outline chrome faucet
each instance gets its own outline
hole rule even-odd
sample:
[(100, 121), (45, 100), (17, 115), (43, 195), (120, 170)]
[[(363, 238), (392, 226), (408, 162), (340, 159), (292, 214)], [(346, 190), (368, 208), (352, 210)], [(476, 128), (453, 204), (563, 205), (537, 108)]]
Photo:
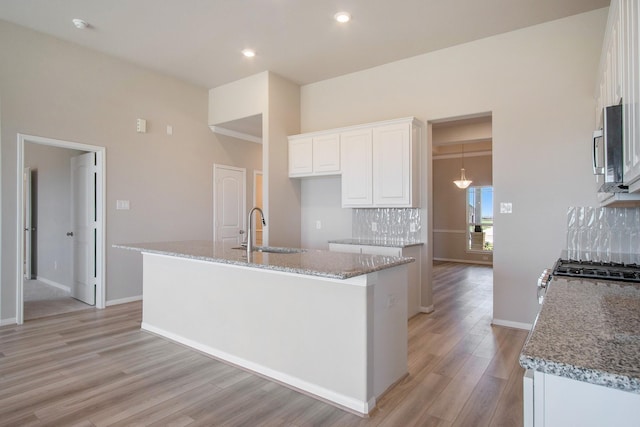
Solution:
[(257, 210), (260, 214), (263, 226), (267, 226), (264, 218), (264, 214), (261, 208), (257, 207), (253, 207), (250, 211), (248, 215), (247, 239), (247, 243), (246, 247), (247, 251), (247, 258), (249, 259), (251, 255), (253, 249), (252, 234), (252, 217), (253, 213)]

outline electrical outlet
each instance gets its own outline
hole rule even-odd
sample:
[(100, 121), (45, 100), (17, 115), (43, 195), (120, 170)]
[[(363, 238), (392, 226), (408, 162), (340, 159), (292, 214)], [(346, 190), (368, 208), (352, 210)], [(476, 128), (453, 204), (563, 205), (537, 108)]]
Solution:
[(387, 308), (390, 308), (396, 305), (396, 296), (393, 294), (388, 294), (387, 304)]
[(373, 230), (374, 232), (377, 231), (377, 224), (376, 222), (372, 222), (371, 225), (372, 232)]
[(322, 228), (322, 224), (320, 220), (316, 220), (316, 229), (320, 230)]
[(54, 270), (57, 270), (58, 269), (58, 265), (57, 261), (54, 261)]
[(409, 229), (410, 227), (410, 232), (414, 232), (416, 231), (416, 227), (415, 223), (410, 223)]

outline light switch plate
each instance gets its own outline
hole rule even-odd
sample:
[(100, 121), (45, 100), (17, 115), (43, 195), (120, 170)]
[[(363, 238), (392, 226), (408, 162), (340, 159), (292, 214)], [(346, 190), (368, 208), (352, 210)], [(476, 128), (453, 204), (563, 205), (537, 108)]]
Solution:
[(130, 204), (129, 200), (117, 200), (116, 207), (117, 210), (129, 210), (130, 208)]
[(512, 203), (510, 202), (500, 202), (500, 213), (503, 214), (511, 214), (512, 212)]

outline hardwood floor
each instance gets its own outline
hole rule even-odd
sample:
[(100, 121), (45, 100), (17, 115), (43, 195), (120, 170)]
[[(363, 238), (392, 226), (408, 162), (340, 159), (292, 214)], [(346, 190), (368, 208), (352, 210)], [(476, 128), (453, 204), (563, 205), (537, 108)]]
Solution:
[(64, 291), (55, 287), (38, 280), (24, 280), (24, 303), (23, 308), (25, 321), (81, 310), (85, 310), (94, 307), (84, 303), (71, 297), (70, 292)]
[(105, 310), (87, 310), (31, 321), (21, 326), (0, 327), (0, 426), (13, 426), (339, 426), (522, 426), (522, 370), (516, 361), (528, 332), (490, 325), (492, 306), (492, 270), (488, 267), (436, 262), (434, 266), (434, 313), (417, 315), (409, 321), (409, 376), (380, 399), (376, 412), (364, 419), (262, 378), (217, 361), (197, 352), (140, 330), (141, 306), (139, 302), (110, 307)]

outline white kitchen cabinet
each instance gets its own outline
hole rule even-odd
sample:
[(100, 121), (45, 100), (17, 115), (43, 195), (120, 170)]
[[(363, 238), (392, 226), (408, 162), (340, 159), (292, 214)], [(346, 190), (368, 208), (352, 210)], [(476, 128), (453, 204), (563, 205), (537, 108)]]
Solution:
[(342, 207), (371, 207), (373, 204), (373, 194), (372, 155), (373, 151), (372, 142), (372, 129), (367, 128), (343, 132), (341, 134), (341, 158), (343, 166), (341, 188), (342, 186)]
[(289, 140), (289, 176), (298, 176), (309, 175), (313, 173), (313, 151), (312, 138), (302, 138), (304, 139)]
[(342, 178), (342, 207), (419, 207), (419, 169), (418, 165), (420, 141), (423, 136), (423, 125), (413, 118), (409, 118), (363, 125), (360, 129), (341, 132)]
[(421, 268), (421, 245), (404, 247), (404, 248), (399, 247), (379, 246), (336, 243), (329, 243), (329, 250), (334, 252), (355, 253), (386, 256), (405, 257), (411, 257), (415, 259), (415, 262), (407, 264), (407, 277), (408, 281), (407, 296), (407, 314), (409, 319), (420, 311)]
[(640, 8), (637, 0), (614, 0), (619, 10), (616, 15), (619, 20), (619, 45), (621, 72), (621, 78), (623, 113), (624, 168), (624, 178), (625, 184), (630, 186), (632, 191), (640, 191), (640, 72), (639, 58), (640, 54), (640, 34), (638, 27), (640, 20)]
[[(630, 193), (640, 192), (640, 66), (639, 62), (640, 50), (640, 33), (637, 28), (640, 21), (640, 8), (637, 0), (612, 0), (610, 4), (609, 13), (601, 57), (598, 82), (596, 89), (596, 128), (602, 128), (602, 112), (604, 107), (623, 103), (624, 184), (629, 186)], [(598, 197), (602, 205), (619, 205), (628, 201), (619, 202), (609, 195), (600, 193)], [(626, 199), (634, 199), (633, 195)], [(602, 184), (598, 181), (597, 188)]]
[(418, 194), (413, 191), (418, 188), (417, 145), (416, 137), (412, 137), (412, 127), (410, 122), (374, 127), (372, 140), (373, 154), (373, 206), (402, 207), (413, 207), (417, 205)]
[[(533, 377), (533, 427), (577, 426), (586, 427), (607, 426), (626, 427), (637, 426), (640, 419), (640, 394), (629, 392), (545, 373), (535, 371)], [(531, 393), (525, 391), (525, 396), (531, 399)], [(529, 415), (531, 421), (531, 413), (525, 410), (525, 415)], [(525, 384), (531, 381), (525, 378)], [(529, 405), (525, 402), (525, 409)]]
[(301, 177), (325, 175), (336, 175), (341, 173), (340, 166), (341, 162), (340, 155), (340, 137), (339, 133), (330, 133), (311, 136), (293, 136), (289, 138), (289, 177)]

